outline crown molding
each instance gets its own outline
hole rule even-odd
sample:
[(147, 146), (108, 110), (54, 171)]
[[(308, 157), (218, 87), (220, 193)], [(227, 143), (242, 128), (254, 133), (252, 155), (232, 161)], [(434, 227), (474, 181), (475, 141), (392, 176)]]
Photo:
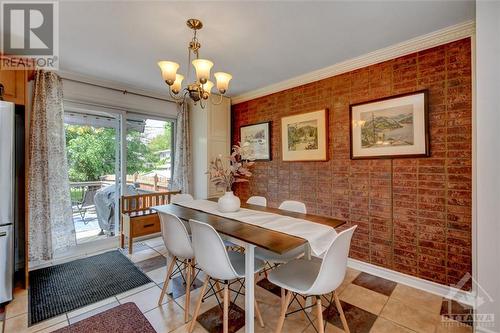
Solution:
[(317, 70), (255, 90), (236, 96), (232, 98), (232, 105), (236, 104), (281, 91), (344, 73), (402, 56), (427, 49), (471, 36), (475, 34), (475, 21), (467, 21), (462, 23), (441, 29), (431, 33), (413, 38), (409, 40), (381, 49)]

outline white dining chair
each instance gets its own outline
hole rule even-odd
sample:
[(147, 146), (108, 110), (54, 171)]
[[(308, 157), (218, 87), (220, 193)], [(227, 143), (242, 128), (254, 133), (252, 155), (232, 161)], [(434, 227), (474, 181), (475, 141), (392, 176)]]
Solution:
[(282, 265), (270, 272), (268, 278), (270, 282), (282, 288), (282, 305), (280, 317), (275, 332), (277, 333), (281, 332), (288, 308), (293, 299), (300, 303), (298, 296), (305, 298), (312, 296), (316, 296), (316, 301), (318, 332), (324, 333), (323, 310), (322, 297), (328, 301), (324, 295), (332, 293), (332, 298), (325, 307), (329, 307), (334, 299), (345, 332), (349, 333), (349, 328), (336, 291), (343, 281), (345, 277), (347, 262), (351, 239), (356, 227), (355, 225), (337, 235), (327, 251), (322, 262), (300, 259), (294, 260)]
[[(162, 304), (164, 296), (167, 291), (170, 280), (176, 275), (185, 271), (186, 292), (185, 293), (185, 323), (189, 320), (190, 291), (193, 280), (195, 269), (194, 265), (195, 257), (190, 237), (185, 225), (177, 216), (167, 213), (159, 213), (161, 225), (162, 238), (171, 257), (171, 261), (168, 267), (163, 287), (158, 301), (158, 305)], [(174, 272), (174, 266), (177, 266), (176, 270)]]
[(170, 202), (175, 204), (176, 203), (186, 202), (193, 201), (194, 199), (192, 195), (188, 194), (180, 193), (182, 194), (176, 194), (171, 197)]
[(261, 196), (252, 196), (247, 200), (247, 204), (258, 205), (258, 206), (262, 206), (266, 207), (267, 205), (267, 200), (265, 197)]
[[(255, 257), (265, 261), (267, 266), (265, 272), (267, 277), (267, 271), (276, 265), (284, 263), (297, 258), (305, 253), (306, 247), (308, 245), (303, 245), (292, 250), (284, 254), (278, 254), (268, 250), (260, 248), (255, 248)], [(305, 204), (301, 202), (297, 201), (288, 200), (282, 202), (279, 207), (279, 209), (306, 214), (307, 212)]]
[(307, 212), (306, 205), (302, 202), (291, 200), (285, 200), (280, 204), (279, 209), (306, 214)]
[[(228, 333), (229, 303), (230, 305), (229, 293), (229, 281), (236, 280), (241, 283), (245, 276), (245, 255), (241, 253), (232, 251), (227, 251), (222, 239), (215, 229), (211, 225), (194, 220), (190, 220), (190, 224), (192, 232), (194, 252), (196, 256), (198, 265), (202, 269), (206, 276), (195, 310), (188, 332), (192, 332), (199, 313), (200, 308), (205, 292), (210, 281), (223, 282), (223, 332)], [(254, 301), (255, 312), (261, 326), (263, 327), (264, 325), (260, 311), (256, 301)], [(264, 266), (265, 263), (255, 258), (255, 273), (258, 273)], [(216, 291), (211, 284), (214, 294), (221, 292), (220, 288)]]

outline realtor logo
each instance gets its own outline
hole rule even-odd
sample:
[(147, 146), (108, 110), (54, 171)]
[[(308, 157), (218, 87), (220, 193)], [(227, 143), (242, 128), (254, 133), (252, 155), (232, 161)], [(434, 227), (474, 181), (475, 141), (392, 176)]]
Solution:
[(7, 67), (11, 69), (42, 68), (47, 69), (57, 69), (58, 65), (58, 3), (54, 1), (27, 2), (21, 1), (1, 1), (2, 36), (1, 51), (3, 56), (1, 63), (2, 68)]

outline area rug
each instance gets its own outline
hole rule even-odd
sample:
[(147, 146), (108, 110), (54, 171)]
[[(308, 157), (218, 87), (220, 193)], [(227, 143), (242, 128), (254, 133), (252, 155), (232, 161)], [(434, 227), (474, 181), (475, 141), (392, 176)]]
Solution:
[(44, 268), (30, 272), (29, 277), (30, 281), (29, 296), (29, 324), (32, 325), (42, 321), (113, 296), (151, 282), (151, 280), (128, 259), (120, 251), (116, 250), (54, 266)]
[(134, 303), (129, 302), (113, 308), (68, 326), (55, 331), (53, 332), (62, 333), (86, 333), (90, 332), (95, 333), (135, 333), (139, 332), (144, 333), (157, 333), (140, 310)]

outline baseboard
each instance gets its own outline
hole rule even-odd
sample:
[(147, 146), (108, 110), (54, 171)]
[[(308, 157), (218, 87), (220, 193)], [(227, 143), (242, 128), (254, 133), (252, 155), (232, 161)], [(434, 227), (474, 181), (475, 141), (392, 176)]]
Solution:
[(494, 331), (487, 328), (486, 328), (479, 326), (475, 326), (475, 332), (478, 333), (498, 333), (498, 331)]
[(449, 298), (474, 307), (475, 301), (475, 297), (472, 292), (467, 292), (448, 286), (443, 285), (416, 277), (378, 266), (354, 259), (348, 258), (348, 267), (364, 272), (402, 284), (434, 294), (444, 297)]

